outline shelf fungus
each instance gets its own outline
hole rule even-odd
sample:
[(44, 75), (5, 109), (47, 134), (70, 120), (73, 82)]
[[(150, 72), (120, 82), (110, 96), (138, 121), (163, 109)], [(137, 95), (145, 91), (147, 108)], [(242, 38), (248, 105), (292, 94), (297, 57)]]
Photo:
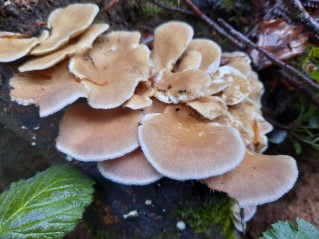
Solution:
[[(39, 38), (26, 39), (28, 47), (21, 47), (20, 43), (14, 42), (9, 52), (0, 52), (1, 61), (13, 60), (31, 53), (27, 61), (20, 66), (20, 72), (10, 80), (12, 100), (24, 105), (35, 104), (39, 106), (41, 118), (66, 107), (65, 112), (59, 127), (59, 133), (56, 143), (57, 149), (75, 159), (82, 161), (96, 161), (101, 174), (106, 178), (122, 184), (141, 185), (151, 183), (163, 177), (179, 180), (199, 180), (212, 189), (225, 192), (239, 203), (240, 207), (254, 211), (255, 206), (278, 199), (294, 185), (298, 174), (295, 160), (288, 156), (267, 156), (260, 154), (266, 149), (268, 142), (266, 135), (273, 128), (262, 116), (261, 108), (262, 84), (251, 67), (249, 57), (242, 52), (223, 53), (216, 43), (208, 39), (193, 39), (194, 29), (186, 23), (174, 21), (163, 24), (155, 30), (153, 48), (140, 43), (141, 33), (134, 31), (115, 31), (104, 33), (109, 25), (102, 23), (92, 23), (98, 11), (98, 6), (91, 4), (72, 4), (65, 8), (55, 10), (49, 17), (48, 26), (52, 31), (49, 37), (45, 30)], [(18, 34), (5, 32), (4, 36), (10, 36), (17, 41), (22, 37)], [(6, 40), (12, 39), (0, 36), (0, 45)], [(79, 97), (86, 98), (86, 102), (75, 102)], [(61, 21), (70, 23), (63, 28)]]

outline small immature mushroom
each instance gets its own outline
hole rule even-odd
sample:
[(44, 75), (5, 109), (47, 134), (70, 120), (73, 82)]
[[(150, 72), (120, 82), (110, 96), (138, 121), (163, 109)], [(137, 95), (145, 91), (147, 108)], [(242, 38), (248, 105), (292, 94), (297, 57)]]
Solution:
[[(234, 204), (232, 208), (233, 214), (233, 221), (235, 226), (237, 230), (242, 232), (245, 231), (246, 223), (247, 222), (252, 219), (252, 218), (255, 214), (257, 210), (257, 206), (253, 205), (244, 207), (240, 207), (237, 203), (235, 204)], [(241, 213), (242, 211), (243, 213), (243, 214)], [(241, 217), (242, 215), (243, 217), (243, 218)]]
[(120, 157), (135, 150), (138, 146), (137, 133), (137, 126), (142, 117), (139, 111), (134, 111), (127, 108), (119, 108), (111, 110), (98, 110), (90, 108), (88, 105), (83, 103), (71, 106), (67, 108), (65, 114), (60, 123), (59, 130), (59, 135), (56, 141), (56, 146), (58, 150), (80, 161), (102, 161), (108, 159), (112, 159)]
[(154, 94), (154, 89), (151, 85), (149, 81), (145, 82), (140, 82), (138, 86), (136, 88), (133, 96), (124, 106), (135, 110), (144, 108), (148, 107), (152, 105), (152, 100), (150, 99)]
[(14, 61), (26, 55), (39, 43), (39, 39), (35, 37), (29, 38), (25, 38), (20, 34), (16, 33), (4, 32), (0, 32), (0, 62), (9, 62)]
[(228, 66), (223, 66), (219, 68), (219, 77), (223, 79), (225, 81), (231, 83), (231, 85), (223, 91), (221, 98), (223, 98), (225, 101), (227, 105), (235, 105), (239, 103), (245, 99), (249, 95), (251, 91), (249, 83), (246, 77), (239, 71), (232, 67)]
[(202, 59), (202, 55), (197, 51), (188, 51), (183, 55), (181, 60), (179, 64), (174, 68), (174, 72), (180, 72), (188, 70), (199, 69)]
[(139, 148), (134, 151), (119, 158), (103, 161), (98, 163), (98, 168), (101, 174), (106, 178), (118, 183), (129, 185), (144, 185), (152, 183), (162, 178), (162, 175), (157, 172), (150, 164), (145, 157), (141, 149)]
[(176, 62), (180, 57), (183, 53), (192, 38), (194, 33), (193, 28), (189, 25), (185, 23), (176, 21), (171, 21), (160, 26), (156, 28), (154, 35), (155, 40), (153, 45), (154, 45), (151, 56), (152, 64), (155, 68), (155, 72), (159, 72), (159, 71), (164, 69), (171, 70)]
[(10, 92), (11, 99), (23, 105), (35, 104), (39, 106), (40, 110), (39, 111), (40, 117), (44, 117), (52, 114), (60, 110), (66, 106), (72, 103), (81, 97), (86, 97), (87, 93), (85, 89), (68, 70), (68, 62), (66, 61), (54, 67), (43, 71), (34, 72), (24, 76), (23, 74), (14, 76), (10, 81), (10, 86), (13, 88)]
[(107, 109), (116, 108), (132, 97), (139, 82), (146, 81), (148, 77), (149, 49), (144, 45), (139, 45), (140, 33), (136, 32), (114, 32), (98, 37), (91, 50), (82, 54), (78, 54), (71, 58), (69, 68), (71, 72), (81, 79), (83, 85), (87, 88), (89, 93), (88, 98), (89, 105), (94, 108)]
[(76, 42), (72, 42), (63, 48), (51, 54), (40, 57), (35, 58), (28, 61), (19, 67), (19, 71), (22, 72), (37, 70), (41, 70), (46, 69), (64, 60), (66, 57), (71, 56), (78, 52), (80, 52), (92, 47), (94, 40), (101, 34), (108, 29), (109, 26), (106, 24), (96, 24), (91, 26), (84, 34), (79, 37)]
[(67, 43), (70, 39), (75, 37), (79, 35), (87, 29), (92, 23), (99, 10), (98, 6), (94, 4), (71, 4), (65, 8), (59, 8), (53, 11), (50, 15), (48, 19), (48, 28), (51, 29), (51, 34), (46, 40), (42, 41), (40, 45), (33, 49), (31, 53), (33, 55), (39, 55), (46, 54), (53, 51)]
[(246, 150), (245, 158), (241, 164), (233, 170), (222, 175), (204, 180), (208, 187), (214, 190), (222, 191), (226, 193), (231, 197), (237, 200), (240, 206), (244, 207), (252, 205), (259, 205), (273, 201), (279, 198), (293, 187), (298, 176), (298, 172), (295, 160), (289, 156), (279, 155), (275, 156), (261, 155)]
[(242, 160), (244, 156), (245, 147), (238, 131), (230, 127), (219, 125), (215, 123), (205, 123), (194, 118), (189, 115), (189, 111), (179, 106), (168, 106), (163, 113), (145, 115), (138, 129), (138, 137), (140, 145), (146, 157), (156, 170), (167, 177), (178, 180), (201, 179), (209, 177), (213, 175), (220, 175), (236, 167)]
[(189, 102), (185, 103), (197, 112), (205, 119), (209, 120), (213, 120), (221, 115), (223, 115), (227, 114), (228, 108), (227, 110), (227, 106), (225, 103), (220, 97), (214, 96), (206, 96), (208, 97), (203, 97), (199, 99)]
[(197, 51), (201, 53), (202, 57), (201, 66), (200, 64), (200, 69), (205, 71), (209, 74), (215, 73), (217, 71), (220, 64), (221, 56), (221, 48), (214, 42), (210, 40), (204, 39), (193, 39), (189, 44), (186, 50), (187, 51)]
[(199, 70), (191, 70), (180, 72), (172, 73), (166, 69), (163, 73), (162, 79), (157, 83), (155, 83), (155, 91), (154, 95), (157, 99), (166, 103), (174, 103), (185, 102), (193, 100), (205, 96), (210, 83), (210, 76), (203, 71)]

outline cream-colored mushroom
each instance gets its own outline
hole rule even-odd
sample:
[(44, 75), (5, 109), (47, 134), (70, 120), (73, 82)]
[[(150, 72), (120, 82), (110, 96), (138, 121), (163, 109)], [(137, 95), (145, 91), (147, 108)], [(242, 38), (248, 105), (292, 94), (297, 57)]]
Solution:
[(221, 49), (216, 43), (211, 40), (203, 39), (193, 39), (189, 44), (186, 50), (187, 51), (197, 51), (201, 53), (202, 57), (201, 66), (200, 64), (200, 69), (205, 71), (209, 74), (215, 73), (217, 70), (220, 64), (221, 56)]
[(185, 102), (200, 98), (206, 95), (206, 92), (210, 84), (210, 76), (203, 71), (199, 70), (190, 70), (181, 72), (173, 73), (167, 70), (165, 70), (161, 79), (159, 82), (154, 84), (154, 88), (155, 90), (154, 95), (157, 99), (166, 103), (174, 103)]
[(67, 108), (65, 114), (60, 123), (59, 130), (59, 135), (56, 141), (56, 146), (58, 150), (80, 161), (102, 161), (108, 159), (112, 159), (120, 157), (135, 150), (138, 146), (137, 133), (137, 126), (142, 117), (141, 113), (127, 108), (119, 108), (111, 110), (98, 110), (90, 108), (88, 105), (83, 103), (71, 106)]
[(14, 61), (28, 54), (39, 42), (38, 38), (34, 37), (30, 38), (23, 38), (22, 34), (16, 33), (4, 32), (0, 32), (0, 62), (9, 62)]
[(289, 156), (280, 155), (274, 156), (260, 155), (246, 150), (245, 158), (241, 164), (233, 170), (222, 175), (203, 180), (208, 186), (208, 187), (215, 190), (226, 192), (231, 197), (237, 200), (240, 206), (244, 207), (252, 205), (259, 205), (273, 201), (279, 198), (293, 187), (298, 176), (298, 172), (295, 160)]
[(227, 105), (235, 105), (239, 103), (245, 99), (249, 95), (251, 91), (249, 83), (246, 77), (239, 71), (232, 67), (228, 66), (223, 66), (219, 68), (219, 77), (225, 81), (231, 83), (231, 85), (224, 90), (223, 91), (221, 96), (225, 101)]
[(133, 96), (128, 102), (124, 104), (124, 106), (135, 110), (145, 108), (151, 106), (152, 102), (151, 98), (154, 94), (154, 89), (149, 81), (145, 82), (140, 82), (139, 84), (136, 88)]
[(87, 93), (85, 89), (68, 70), (68, 64), (66, 61), (54, 67), (43, 71), (35, 72), (25, 75), (23, 74), (14, 76), (10, 81), (10, 86), (13, 88), (10, 92), (11, 99), (23, 105), (35, 104), (39, 106), (39, 111), (40, 117), (44, 117), (54, 113), (60, 110), (66, 106), (72, 103), (81, 97), (86, 97)]
[(97, 24), (90, 26), (88, 30), (76, 40), (71, 42), (63, 48), (51, 54), (40, 57), (35, 58), (28, 61), (19, 67), (19, 71), (22, 72), (37, 70), (41, 70), (46, 69), (62, 61), (67, 57), (74, 55), (75, 53), (83, 51), (87, 49), (91, 48), (94, 41), (98, 36), (108, 29), (109, 26), (106, 24)]
[(33, 49), (31, 53), (33, 55), (39, 55), (46, 54), (55, 50), (67, 43), (70, 39), (75, 37), (79, 35), (85, 31), (92, 23), (99, 10), (98, 6), (94, 4), (80, 4), (77, 3), (68, 5), (66, 8), (59, 8), (53, 11), (50, 15), (48, 19), (48, 28), (51, 29), (51, 34), (46, 40), (42, 41), (40, 45)]
[(209, 120), (213, 120), (219, 116), (227, 114), (228, 108), (227, 110), (227, 106), (225, 103), (220, 97), (212, 96), (206, 96), (208, 97), (203, 97), (190, 102), (188, 102), (185, 104), (193, 109), (201, 116), (205, 119)]
[(139, 148), (134, 151), (119, 158), (103, 161), (98, 163), (98, 168), (101, 174), (106, 178), (118, 183), (129, 185), (144, 185), (152, 183), (162, 178), (162, 175), (157, 172), (150, 164), (145, 157), (141, 149)]
[(252, 70), (251, 65), (251, 61), (248, 55), (242, 52), (236, 51), (235, 52), (227, 53), (223, 53), (221, 63), (222, 61), (222, 65), (225, 65), (230, 66), (240, 71), (244, 76), (248, 77), (248, 76)]
[(200, 179), (222, 174), (236, 167), (242, 160), (244, 156), (245, 146), (238, 132), (232, 128), (212, 123), (205, 123), (194, 118), (189, 115), (189, 111), (179, 106), (168, 106), (162, 114), (149, 114), (145, 115), (138, 129), (138, 138), (142, 149), (146, 157), (156, 170), (167, 177), (179, 180), (196, 179)]
[(194, 33), (193, 28), (189, 25), (185, 23), (176, 21), (171, 21), (160, 26), (156, 28), (154, 35), (154, 41), (153, 48), (151, 56), (151, 64), (155, 68), (155, 72), (159, 72), (160, 70), (165, 69), (171, 70), (176, 62), (180, 57), (183, 53), (192, 38)]
[(176, 72), (180, 72), (188, 70), (200, 69), (199, 68), (201, 64), (202, 58), (201, 52), (200, 54), (198, 51), (189, 51), (184, 54), (183, 55), (179, 64), (176, 66), (175, 67), (173, 71)]
[(262, 82), (259, 81), (258, 76), (256, 72), (253, 71), (249, 73), (247, 78), (251, 88), (251, 91), (248, 97), (255, 103), (256, 106), (260, 111), (261, 107), (261, 98), (264, 92), (264, 87), (262, 83)]
[(89, 91), (88, 100), (89, 104), (94, 108), (108, 109), (117, 107), (132, 97), (139, 82), (148, 80), (149, 49), (144, 45), (139, 45), (140, 33), (136, 32), (114, 32), (98, 37), (91, 50), (80, 55), (77, 55), (71, 58), (69, 68), (72, 73), (82, 80), (82, 82)]

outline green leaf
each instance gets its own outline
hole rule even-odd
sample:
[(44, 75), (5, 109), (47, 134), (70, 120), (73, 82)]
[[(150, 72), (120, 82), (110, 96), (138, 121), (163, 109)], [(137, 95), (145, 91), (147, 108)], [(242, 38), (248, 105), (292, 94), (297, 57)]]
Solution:
[(264, 235), (258, 239), (310, 239), (319, 238), (319, 231), (313, 225), (306, 221), (300, 218), (297, 218), (297, 223), (298, 227), (297, 227), (293, 224), (291, 222), (285, 221), (280, 221), (274, 224), (272, 224), (272, 229), (267, 231), (262, 234)]
[(319, 68), (315, 70), (311, 72), (310, 72), (309, 76), (313, 79), (317, 81), (318, 83), (319, 79)]
[(28, 180), (22, 180), (12, 183), (9, 190), (5, 191), (0, 197), (0, 239), (49, 239), (61, 238), (75, 227), (79, 219), (81, 218), (85, 208), (91, 203), (92, 199), (94, 182), (70, 166), (63, 165), (61, 166), (54, 166)]
[(294, 145), (295, 152), (297, 155), (301, 154), (302, 150), (301, 144), (300, 143), (296, 141), (292, 141), (293, 143), (293, 147)]

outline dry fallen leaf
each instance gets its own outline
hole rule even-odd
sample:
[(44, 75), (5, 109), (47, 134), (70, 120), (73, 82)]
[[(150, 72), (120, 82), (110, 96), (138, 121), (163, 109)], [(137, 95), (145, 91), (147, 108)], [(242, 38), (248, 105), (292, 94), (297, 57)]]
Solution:
[[(300, 26), (290, 25), (282, 19), (277, 20), (265, 21), (260, 24), (257, 45), (263, 48), (274, 55), (277, 58), (284, 60), (289, 59), (305, 51), (307, 40), (308, 42), (308, 34), (304, 32)], [(271, 62), (269, 61), (255, 49), (252, 49), (250, 52), (254, 65), (261, 69), (271, 65)]]

